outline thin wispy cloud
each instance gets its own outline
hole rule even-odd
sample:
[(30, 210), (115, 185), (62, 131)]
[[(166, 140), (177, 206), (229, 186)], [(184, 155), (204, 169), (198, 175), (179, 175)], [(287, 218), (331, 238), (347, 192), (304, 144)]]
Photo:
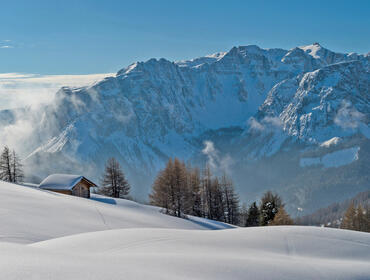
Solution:
[(341, 104), (341, 106), (336, 115), (334, 119), (334, 123), (344, 129), (355, 129), (359, 127), (361, 123), (365, 118), (365, 115), (357, 110), (352, 104), (350, 101), (344, 100), (343, 100)]
[(263, 131), (267, 131), (269, 132), (277, 130), (282, 128), (282, 124), (281, 120), (277, 117), (272, 117), (266, 116), (268, 117), (264, 117), (261, 121), (259, 121), (253, 117), (252, 117), (247, 121), (247, 125), (249, 125), (250, 130), (262, 132)]
[(14, 45), (13, 45), (11, 40), (7, 39), (3, 40), (0, 40), (0, 49), (9, 49), (14, 48)]

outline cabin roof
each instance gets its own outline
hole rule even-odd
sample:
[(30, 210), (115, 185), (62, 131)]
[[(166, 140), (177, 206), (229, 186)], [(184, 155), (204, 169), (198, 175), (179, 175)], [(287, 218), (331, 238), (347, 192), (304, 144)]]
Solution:
[(47, 177), (39, 184), (39, 188), (45, 189), (60, 190), (72, 190), (74, 186), (76, 186), (79, 182), (83, 180), (90, 184), (92, 186), (96, 186), (96, 185), (81, 175), (61, 174), (52, 174)]

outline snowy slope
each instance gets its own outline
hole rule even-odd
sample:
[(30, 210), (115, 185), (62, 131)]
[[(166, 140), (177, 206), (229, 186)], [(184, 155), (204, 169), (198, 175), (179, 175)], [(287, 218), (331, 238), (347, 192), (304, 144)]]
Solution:
[(7, 183), (0, 181), (0, 213), (1, 221), (3, 225), (0, 229), (0, 241), (20, 243), (30, 243), (78, 233), (121, 228), (168, 228), (191, 229), (216, 229), (229, 228), (229, 225), (214, 222), (203, 219), (194, 218), (194, 222), (190, 220), (185, 220), (166, 215), (160, 213), (158, 208), (142, 205), (134, 202), (121, 199), (112, 199), (93, 195), (93, 199), (83, 199), (38, 189)]
[(288, 279), (370, 279), (370, 273), (370, 234), (323, 228), (303, 227), (262, 227), (257, 228), (232, 229), (220, 231), (181, 230), (173, 229), (122, 229), (88, 233), (60, 238), (29, 245), (17, 245), (0, 243), (1, 257), (0, 266), (4, 279), (117, 279)]
[[(236, 228), (218, 222), (192, 217), (188, 221), (159, 213), (159, 208), (147, 206), (121, 199), (114, 199), (94, 195), (93, 200), (63, 195), (29, 187), (0, 182), (0, 267), (2, 279), (84, 279), (88, 280), (121, 279), (247, 279), (332, 279), (370, 279), (370, 234), (350, 231), (298, 226), (280, 227)], [(222, 230), (203, 230), (205, 229), (224, 229)]]

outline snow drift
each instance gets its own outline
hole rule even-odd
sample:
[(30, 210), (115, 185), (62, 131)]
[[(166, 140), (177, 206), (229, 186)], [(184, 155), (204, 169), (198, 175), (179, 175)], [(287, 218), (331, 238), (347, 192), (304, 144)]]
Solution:
[(192, 229), (210, 229), (229, 228), (229, 225), (195, 217), (188, 220), (180, 219), (160, 213), (160, 208), (142, 205), (128, 200), (107, 198), (95, 195), (90, 200), (43, 190), (7, 183), (0, 181), (0, 212), (2, 225), (0, 229), (0, 241), (20, 243), (30, 243), (85, 232), (123, 228), (169, 228)]
[[(282, 227), (235, 228), (225, 224), (199, 218), (181, 219), (161, 214), (156, 207), (146, 206), (126, 200), (95, 196), (91, 199), (79, 198), (23, 186), (0, 182), (0, 267), (2, 279), (100, 279), (285, 279), (370, 279), (370, 234), (336, 229), (290, 226)], [(222, 230), (203, 230), (205, 229), (224, 229)]]

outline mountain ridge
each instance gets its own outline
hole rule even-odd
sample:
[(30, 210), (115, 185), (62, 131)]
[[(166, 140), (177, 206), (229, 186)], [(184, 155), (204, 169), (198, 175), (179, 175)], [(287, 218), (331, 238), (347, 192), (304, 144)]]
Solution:
[[(98, 179), (97, 170), (101, 170), (107, 156), (115, 156), (120, 160), (137, 190), (136, 196), (142, 196), (148, 192), (154, 175), (169, 157), (175, 156), (200, 163), (213, 159), (215, 172), (227, 169), (233, 173), (237, 165), (248, 166), (274, 155), (298, 148), (299, 154), (308, 149), (316, 150), (318, 145), (335, 137), (344, 141), (358, 134), (364, 136), (366, 142), (369, 137), (369, 55), (335, 53), (316, 44), (286, 50), (280, 49), (262, 49), (255, 45), (234, 47), (230, 51), (186, 61), (172, 62), (165, 59), (151, 59), (145, 62), (136, 62), (118, 71), (116, 76), (107, 78), (91, 86), (73, 89), (66, 87), (59, 90), (53, 103), (43, 108), (41, 119), (37, 112), (32, 114), (34, 128), (30, 131), (31, 144), (22, 151), (28, 166), (47, 162), (40, 170), (32, 169), (28, 172), (44, 176), (57, 170), (81, 169), (81, 162), (90, 162), (82, 170)], [(245, 179), (239, 178), (236, 183), (244, 193), (253, 188), (252, 197), (270, 186), (261, 186), (263, 181), (243, 186)], [(207, 141), (214, 145), (213, 155), (203, 151)], [(273, 188), (278, 190), (282, 187), (277, 183)]]

